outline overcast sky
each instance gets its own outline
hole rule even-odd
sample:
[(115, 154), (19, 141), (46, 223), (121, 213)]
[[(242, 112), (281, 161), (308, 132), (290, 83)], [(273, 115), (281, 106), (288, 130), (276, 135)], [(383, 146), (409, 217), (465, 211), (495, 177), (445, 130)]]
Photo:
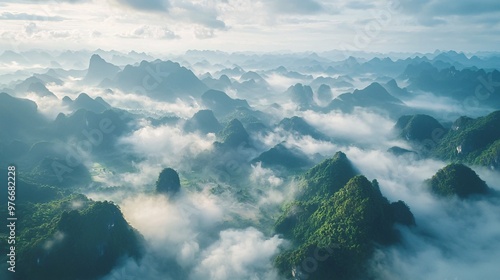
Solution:
[(162, 52), (183, 52), (188, 49), (206, 49), (230, 51), (323, 51), (335, 49), (344, 49), (387, 52), (393, 51), (416, 52), (431, 52), (437, 49), (446, 50), (450, 49), (469, 52), (485, 50), (500, 50), (500, 0), (377, 0), (373, 1), (321, 0), (197, 0), (193, 1), (161, 0), (0, 0), (0, 45), (1, 49), (20, 50), (37, 48), (44, 49), (92, 49), (101, 48), (106, 50)]

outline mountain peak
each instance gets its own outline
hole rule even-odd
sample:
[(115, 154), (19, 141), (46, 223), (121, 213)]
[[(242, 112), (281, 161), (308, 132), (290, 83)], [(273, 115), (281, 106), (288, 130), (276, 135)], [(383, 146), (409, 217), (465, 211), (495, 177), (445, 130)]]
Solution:
[(159, 193), (174, 195), (179, 192), (181, 187), (178, 173), (173, 169), (171, 168), (166, 168), (162, 170), (156, 183), (156, 191)]
[(93, 99), (86, 93), (80, 93), (77, 98), (73, 101), (68, 97), (63, 98), (63, 104), (70, 106), (74, 110), (84, 109), (88, 111), (91, 111), (95, 113), (101, 113), (112, 107), (100, 97)]
[(248, 133), (243, 126), (241, 122), (237, 119), (232, 119), (224, 129), (220, 132), (219, 137), (221, 141), (224, 145), (232, 148), (236, 148), (242, 145), (247, 146), (250, 142), (250, 137)]
[(215, 133), (219, 132), (222, 128), (221, 124), (219, 123), (212, 110), (200, 110), (194, 114), (192, 118), (186, 121), (184, 125), (184, 131), (189, 132), (199, 131), (204, 134), (211, 133)]
[(329, 138), (323, 134), (304, 120), (303, 118), (296, 116), (292, 116), (294, 117), (284, 119), (277, 125), (286, 131), (295, 132), (305, 136), (310, 136), (317, 140), (324, 140)]
[(478, 194), (484, 194), (488, 193), (489, 189), (485, 182), (477, 175), (475, 171), (465, 165), (453, 163), (439, 170), (432, 178), (427, 181), (433, 193), (439, 196), (447, 197), (455, 195), (459, 196), (461, 198), (465, 198), (471, 195)]
[(120, 68), (112, 64), (107, 62), (97, 54), (93, 54), (90, 59), (89, 66), (87, 73), (84, 80), (89, 83), (100, 83), (102, 80), (114, 78), (116, 74), (120, 71)]
[(263, 167), (281, 167), (292, 170), (301, 169), (305, 167), (311, 166), (311, 162), (307, 156), (299, 149), (286, 147), (285, 142), (278, 144), (269, 150), (261, 154), (251, 162), (261, 162)]
[(230, 97), (224, 92), (217, 90), (212, 89), (205, 92), (201, 97), (202, 101), (205, 106), (213, 111), (215, 115), (219, 117), (228, 115), (229, 113), (233, 112), (236, 108), (241, 107), (250, 108), (250, 106), (246, 100), (238, 99), (234, 99)]
[(310, 108), (313, 104), (313, 92), (310, 86), (305, 86), (300, 83), (298, 83), (294, 85), (289, 87), (287, 91), (286, 91), (288, 95), (290, 95), (291, 100), (298, 105), (301, 109), (305, 109)]
[(415, 115), (406, 115), (399, 118), (395, 126), (396, 131), (399, 133), (399, 136), (409, 141), (414, 141), (421, 142), (427, 140), (435, 138), (435, 131), (438, 129), (444, 132), (445, 130), (443, 126), (434, 118), (428, 115), (422, 114)]
[(306, 197), (310, 197), (318, 195), (320, 196), (335, 193), (340, 189), (352, 178), (358, 174), (351, 162), (344, 153), (339, 151), (331, 158), (327, 159), (313, 167), (303, 175), (307, 186), (304, 195)]

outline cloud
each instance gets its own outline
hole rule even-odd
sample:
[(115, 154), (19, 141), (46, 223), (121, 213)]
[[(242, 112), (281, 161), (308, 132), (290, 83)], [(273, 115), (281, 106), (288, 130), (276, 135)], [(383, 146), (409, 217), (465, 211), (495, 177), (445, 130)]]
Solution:
[[(130, 197), (122, 202), (120, 206), (128, 222), (141, 232), (147, 240), (153, 244), (162, 245), (166, 247), (159, 246), (156, 250), (170, 249), (172, 255), (175, 256), (178, 251), (182, 251), (184, 246), (191, 246), (189, 242), (195, 242), (204, 236), (197, 234), (203, 230), (213, 230), (217, 223), (222, 222), (224, 211), (216, 197), (205, 193), (192, 193), (188, 194), (182, 194), (181, 197), (174, 201), (170, 201), (166, 196), (159, 195), (155, 196), (139, 195)], [(181, 262), (193, 262), (193, 257), (188, 261), (189, 254), (182, 254), (177, 256)]]
[(493, 0), (483, 0), (475, 1), (467, 0), (458, 2), (449, 0), (429, 0), (417, 2), (408, 0), (401, 0), (400, 3), (404, 10), (411, 13), (428, 13), (433, 16), (452, 15), (477, 15), (500, 12), (500, 2)]
[(226, 24), (222, 20), (218, 19), (218, 15), (217, 4), (213, 3), (209, 1), (203, 4), (195, 3), (184, 1), (174, 1), (175, 8), (171, 11), (174, 18), (179, 18), (199, 24), (207, 28), (214, 29), (222, 30), (226, 29)]
[(139, 1), (137, 0), (116, 0), (120, 3), (137, 10), (149, 12), (161, 12), (166, 14), (169, 18), (177, 23), (180, 22), (193, 23), (209, 29), (224, 30), (227, 28), (225, 22), (219, 19), (219, 9), (218, 5), (224, 5), (213, 1), (198, 1), (158, 0)]
[(100, 32), (95, 30), (91, 33), (91, 37), (94, 38), (98, 38), (102, 36), (103, 34)]
[[(401, 227), (402, 243), (391, 247), (379, 248), (370, 262), (370, 268), (377, 279), (494, 279), (500, 272), (496, 261), (500, 256), (500, 240), (497, 236), (500, 232), (500, 218), (497, 214), (500, 210), (499, 198), (495, 196), (464, 200), (439, 198), (431, 194), (423, 184), (424, 180), (432, 176), (447, 163), (431, 159), (415, 160), (410, 157), (398, 157), (379, 150), (364, 150), (357, 148), (350, 148), (345, 151), (348, 157), (359, 170), (370, 179), (378, 179), (383, 194), (391, 201), (404, 200), (409, 206), (415, 217), (417, 226), (413, 228)], [(500, 175), (498, 172), (480, 168), (474, 168), (490, 187), (499, 190)]]
[(14, 13), (4, 12), (0, 14), (0, 20), (13, 20), (34, 21), (62, 21), (66, 20), (66, 18), (58, 16), (44, 16), (32, 14), (22, 13)]
[[(500, 220), (497, 214), (500, 209), (498, 198), (462, 201), (457, 199), (449, 201), (432, 198), (428, 204), (425, 212), (418, 211), (416, 216), (418, 228), (411, 230), (402, 228), (403, 245), (380, 250), (372, 262), (373, 270), (384, 279), (410, 279), (415, 277), (429, 279), (495, 279), (500, 271), (496, 261), (500, 256), (500, 241), (498, 237), (500, 230)], [(414, 203), (418, 202), (414, 198)]]
[(469, 0), (456, 2), (458, 1), (444, 0), (446, 1), (438, 0), (429, 0), (417, 2), (409, 0), (401, 0), (399, 2), (400, 6), (405, 13), (413, 15), (418, 19), (420, 23), (431, 26), (438, 24), (444, 24), (449, 21), (451, 16), (458, 16), (467, 22), (471, 16), (480, 16), (482, 17), (489, 14), (500, 14), (500, 2), (493, 0), (487, 0), (473, 1)]
[(256, 184), (261, 185), (269, 185), (273, 187), (275, 187), (279, 186), (283, 183), (283, 179), (276, 176), (272, 170), (271, 169), (263, 168), (261, 162), (260, 162), (255, 165), (252, 165), (252, 170), (250, 176), (251, 181)]
[(195, 28), (194, 33), (196, 38), (201, 39), (209, 39), (215, 37), (215, 33), (213, 29), (212, 29), (200, 27), (199, 28)]
[(356, 108), (352, 114), (348, 114), (337, 111), (333, 111), (325, 114), (312, 111), (306, 111), (300, 114), (306, 121), (320, 131), (335, 139), (339, 139), (348, 140), (352, 143), (367, 145), (386, 146), (391, 145), (387, 139), (391, 134), (394, 125), (394, 121), (386, 117), (361, 108)]
[(228, 230), (220, 232), (220, 240), (218, 241), (203, 252), (203, 256), (199, 266), (195, 270), (189, 279), (215, 279), (219, 280), (230, 279), (278, 279), (276, 272), (273, 271), (272, 262), (269, 260), (278, 253), (278, 248), (284, 241), (276, 236), (268, 239), (259, 231), (253, 228), (249, 228), (244, 230)]
[(38, 32), (38, 28), (36, 24), (32, 22), (26, 25), (25, 26), (25, 33), (29, 36), (31, 36)]
[(63, 113), (67, 114), (71, 112), (70, 108), (64, 106), (60, 100), (49, 96), (41, 97), (34, 93), (29, 93), (24, 97), (31, 100), (35, 102), (38, 107), (38, 111), (46, 117), (51, 120), (55, 119), (59, 113)]
[(351, 9), (362, 9), (362, 10), (374, 8), (375, 6), (374, 4), (370, 3), (363, 2), (359, 1), (348, 1), (350, 2), (346, 3), (345, 7)]
[(146, 243), (146, 254), (141, 262), (137, 263), (132, 260), (127, 261), (107, 276), (105, 280), (122, 279), (126, 276), (134, 278), (157, 279), (275, 279), (276, 275), (272, 266), (272, 259), (278, 252), (278, 247), (286, 242), (277, 236), (267, 237), (261, 232), (254, 228), (238, 229), (220, 227), (225, 223), (230, 220), (230, 216), (241, 211), (247, 211), (230, 196), (210, 194), (209, 190), (214, 185), (204, 185), (202, 191), (196, 193), (183, 191), (174, 199), (170, 199), (165, 196), (159, 195), (154, 196), (142, 194), (130, 196), (119, 202), (120, 207), (127, 221), (144, 236)]
[(189, 270), (196, 265), (201, 250), (215, 241), (217, 237), (213, 237), (207, 232), (216, 232), (216, 227), (222, 222), (224, 211), (218, 198), (205, 192), (201, 193), (180, 193), (176, 200), (171, 200), (164, 196), (137, 195), (128, 197), (119, 204), (126, 220), (144, 236), (146, 243), (146, 255), (141, 263), (137, 264), (133, 261), (129, 261), (111, 273), (108, 279), (114, 279), (123, 274), (137, 278), (150, 279), (179, 279), (179, 275), (175, 278), (176, 272), (181, 266), (184, 270)]
[(323, 11), (323, 6), (318, 2), (314, 0), (267, 0), (263, 2), (270, 6), (273, 11), (278, 13), (289, 14), (314, 14), (319, 13)]
[(271, 169), (262, 167), (262, 163), (258, 162), (252, 166), (249, 177), (250, 181), (253, 185), (258, 186), (258, 188), (252, 190), (252, 195), (257, 198), (257, 207), (261, 213), (261, 218), (265, 218), (268, 213), (277, 213), (281, 212), (281, 205), (287, 201), (291, 201), (296, 195), (298, 189), (295, 181), (288, 181), (285, 176), (281, 177), (274, 171)]
[(168, 28), (164, 27), (155, 27), (144, 25), (135, 29), (128, 33), (121, 34), (118, 36), (124, 38), (143, 39), (147, 38), (158, 39), (167, 39), (165, 40), (179, 39), (180, 37)]
[(154, 127), (147, 124), (146, 125), (132, 133), (132, 135), (123, 138), (121, 143), (131, 147), (132, 151), (141, 156), (147, 158), (151, 164), (162, 164), (166, 166), (175, 167), (179, 166), (183, 161), (191, 158), (203, 151), (208, 150), (212, 148), (212, 144), (215, 140), (215, 135), (211, 134), (203, 136), (193, 133), (189, 133), (185, 134), (180, 127), (170, 126), (166, 125), (158, 127)]
[(66, 31), (60, 30), (62, 31), (50, 31), (49, 30), (48, 35), (49, 33), (52, 38), (67, 38), (72, 36), (72, 35), (70, 31)]
[(492, 109), (478, 104), (474, 104), (472, 105), (465, 101), (458, 101), (449, 97), (443, 96), (437, 96), (431, 93), (425, 92), (420, 92), (412, 98), (405, 101), (405, 104), (410, 107), (417, 109), (420, 111), (427, 112), (438, 120), (453, 121), (457, 119), (458, 117), (466, 115), (470, 117), (477, 117), (486, 115), (492, 111)]
[[(5, 2), (10, 3), (8, 2), (17, 3), (37, 3), (48, 2), (52, 2), (55, 0), (27, 0), (23, 1), (9, 0), (4, 0), (1, 2)], [(92, 0), (57, 0), (57, 2), (61, 2), (73, 4), (80, 3), (90, 2)]]
[(155, 100), (143, 95), (139, 95), (132, 93), (125, 93), (118, 90), (114, 90), (111, 92), (105, 92), (101, 89), (97, 88), (87, 89), (84, 90), (94, 98), (100, 96), (113, 107), (131, 111), (135, 111), (139, 110), (142, 114), (153, 117), (159, 117), (169, 115), (174, 115), (183, 118), (191, 118), (195, 113), (201, 109), (201, 106), (194, 100), (189, 102), (178, 99), (174, 102), (163, 102)]
[(167, 12), (170, 7), (170, 1), (168, 0), (115, 0), (119, 3), (125, 6), (138, 10), (142, 11), (157, 12)]
[(63, 39), (71, 37), (78, 37), (78, 34), (73, 30), (50, 30), (39, 28), (39, 27), (36, 23), (32, 22), (28, 23), (29, 24), (24, 25), (24, 34), (16, 34), (17, 38), (24, 35), (25, 36), (38, 39), (40, 38), (49, 39)]

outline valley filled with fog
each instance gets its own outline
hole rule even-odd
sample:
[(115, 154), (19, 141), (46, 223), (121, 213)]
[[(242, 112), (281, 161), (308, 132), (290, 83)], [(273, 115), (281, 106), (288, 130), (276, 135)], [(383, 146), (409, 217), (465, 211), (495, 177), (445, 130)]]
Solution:
[[(208, 51), (188, 51), (182, 55), (161, 56), (137, 52), (99, 51), (5, 51), (0, 56), (0, 169), (3, 179), (7, 174), (7, 164), (17, 166), (18, 247), (16, 279), (170, 279), (494, 279), (499, 275), (500, 241), (500, 52), (466, 53), (447, 51), (384, 54), (357, 52), (347, 56), (344, 52), (265, 53)], [(5, 226), (0, 232), (2, 248), (7, 247)], [(1, 276), (7, 271), (3, 253)], [(0, 215), (7, 216), (6, 207), (1, 207)], [(7, 205), (5, 194), (0, 201)]]

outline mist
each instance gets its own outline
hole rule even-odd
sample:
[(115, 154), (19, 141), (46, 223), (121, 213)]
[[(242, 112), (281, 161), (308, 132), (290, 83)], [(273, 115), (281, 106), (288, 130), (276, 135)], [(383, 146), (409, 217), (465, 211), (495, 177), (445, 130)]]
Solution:
[[(446, 163), (433, 160), (416, 160), (406, 157), (396, 157), (390, 154), (376, 151), (363, 151), (353, 149), (346, 152), (348, 156), (364, 175), (379, 181), (382, 193), (390, 200), (404, 200), (415, 215), (417, 226), (412, 228), (399, 227), (403, 244), (378, 250), (370, 263), (374, 276), (378, 279), (477, 279), (494, 279), (498, 271), (495, 260), (499, 257), (500, 241), (498, 237), (500, 232), (500, 219), (497, 214), (500, 208), (497, 194), (484, 199), (461, 200), (457, 198), (447, 199), (434, 196), (423, 182), (433, 176), (439, 169), (444, 167)], [(499, 191), (499, 173), (478, 167), (476, 170), (492, 189)]]
[[(85, 66), (94, 52), (69, 52), (55, 67), (49, 62), (32, 65), (14, 64), (16, 70), (45, 73), (43, 84), (55, 97), (14, 90), (24, 82), (22, 73), (13, 74), (7, 71), (2, 77), (8, 93), (2, 95), (13, 118), (1, 115), (13, 124), (4, 128), (21, 133), (0, 137), (0, 155), (16, 163), (29, 180), (54, 197), (48, 203), (73, 195), (82, 194), (94, 201), (111, 201), (118, 206), (124, 219), (135, 230), (142, 249), (141, 258), (122, 255), (101, 279), (265, 279), (276, 280), (287, 279), (274, 263), (277, 257), (302, 245), (291, 237), (278, 234), (277, 221), (292, 202), (302, 198), (304, 174), (313, 167), (343, 151), (358, 173), (378, 182), (382, 193), (390, 202), (405, 201), (415, 218), (416, 226), (395, 226), (401, 241), (390, 245), (375, 245), (375, 253), (366, 260), (366, 279), (494, 279), (500, 272), (496, 263), (500, 256), (500, 213), (497, 118), (493, 109), (500, 103), (492, 93), (490, 100), (471, 106), (462, 99), (468, 92), (444, 94), (440, 85), (428, 90), (419, 88), (422, 77), (417, 73), (448, 67), (466, 73), (477, 69), (464, 66), (478, 63), (488, 69), (488, 59), (463, 59), (447, 52), (438, 53), (449, 57), (449, 61), (435, 60), (437, 53), (427, 53), (425, 60), (416, 54), (399, 61), (387, 60), (385, 55), (364, 53), (360, 57), (338, 60), (330, 53), (281, 54), (193, 52), (175, 56), (163, 55), (164, 61), (155, 60), (154, 54), (126, 53), (99, 50), (95, 52), (107, 60), (93, 58), (99, 65)], [(472, 168), (493, 191), (487, 195), (462, 199), (455, 196), (444, 198), (433, 193), (425, 182), (452, 162), (460, 162)], [(417, 142), (409, 137), (426, 131), (428, 122), (421, 125), (409, 124), (404, 138), (395, 126), (403, 115), (425, 114), (443, 124), (447, 133), (456, 133), (457, 145), (450, 150), (436, 141), (440, 149), (421, 153)], [(68, 153), (53, 152), (88, 143), (93, 148), (81, 154), (82, 183), (73, 185), (43, 179), (54, 175), (54, 170), (47, 162), (62, 161), (68, 169)], [(165, 168), (172, 168), (178, 177), (172, 185), (181, 188), (174, 193), (158, 191), (159, 177)], [(321, 96), (316, 78), (320, 75), (327, 78), (349, 80), (353, 87), (332, 83), (331, 92)], [(471, 117), (463, 126), (474, 123), (461, 132), (460, 128), (448, 129), (457, 118), (464, 115)], [(472, 150), (463, 156), (455, 148), (459, 144)], [(109, 120), (112, 132), (103, 132), (102, 120)], [(45, 242), (52, 247), (61, 236), (54, 235)], [(153, 68), (154, 63), (164, 63), (165, 73)], [(464, 82), (468, 88), (477, 81), (466, 76)], [(58, 192), (50, 193), (44, 186), (55, 184)], [(103, 78), (90, 84), (86, 79), (89, 75)], [(397, 79), (400, 88), (381, 82)], [(84, 92), (82, 104), (70, 105)], [(445, 76), (448, 86), (456, 83), (451, 76)], [(222, 74), (229, 76), (230, 82), (217, 80)], [(223, 90), (225, 94), (211, 94), (210, 89)], [(313, 91), (298, 86), (297, 93), (291, 89), (299, 83)], [(38, 104), (34, 109), (23, 97)], [(67, 209), (85, 211), (82, 205)], [(157, 81), (151, 88), (144, 80)], [(466, 142), (486, 138), (484, 143)], [(285, 72), (276, 70), (281, 66), (291, 70)], [(71, 102), (63, 102), (64, 97), (72, 98)], [(52, 79), (61, 79), (62, 83), (53, 83)], [(14, 114), (26, 109), (26, 115)], [(51, 59), (60, 57), (51, 52)]]

